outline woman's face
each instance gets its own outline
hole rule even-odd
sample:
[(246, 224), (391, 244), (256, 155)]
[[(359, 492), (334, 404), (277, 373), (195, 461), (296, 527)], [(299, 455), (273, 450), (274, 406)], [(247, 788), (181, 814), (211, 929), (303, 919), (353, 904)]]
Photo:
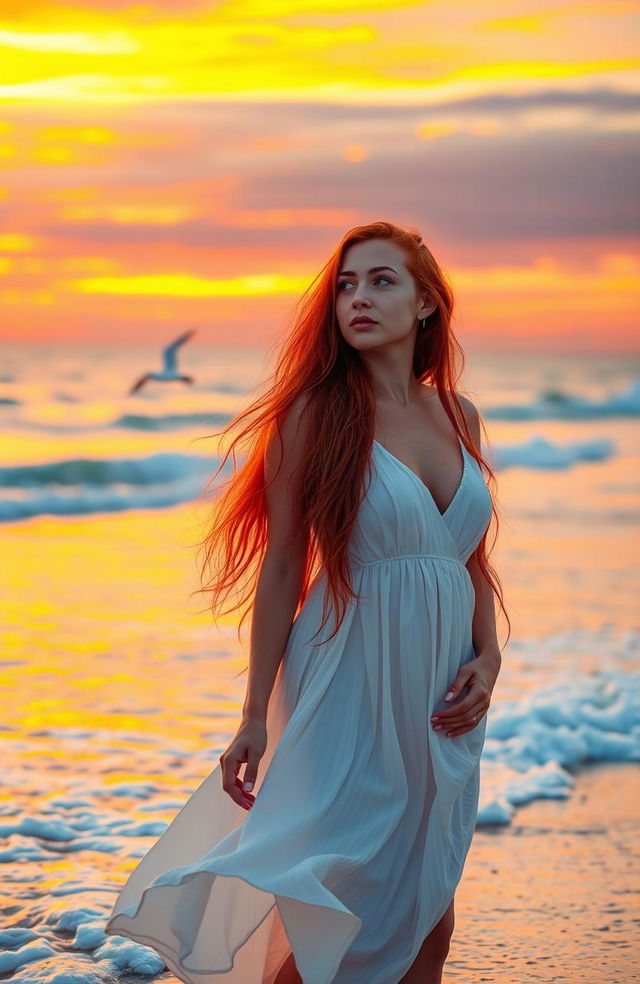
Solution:
[[(369, 240), (351, 246), (345, 251), (336, 284), (336, 316), (342, 335), (348, 343), (358, 350), (367, 350), (404, 339), (415, 334), (418, 318), (427, 317), (437, 305), (425, 305), (417, 290), (416, 283), (405, 265), (405, 252), (400, 248), (387, 240)], [(369, 318), (369, 322), (358, 325), (351, 322), (358, 318)]]

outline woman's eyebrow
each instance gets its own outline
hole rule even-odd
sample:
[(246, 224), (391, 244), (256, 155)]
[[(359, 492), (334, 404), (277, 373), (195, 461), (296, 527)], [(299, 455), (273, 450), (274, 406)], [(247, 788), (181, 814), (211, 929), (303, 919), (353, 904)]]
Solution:
[[(397, 271), (393, 268), (389, 266), (378, 266), (370, 269), (367, 273), (371, 273), (387, 269), (397, 274)], [(339, 276), (345, 276), (347, 275), (352, 276), (356, 275), (354, 271), (343, 270), (339, 272)]]

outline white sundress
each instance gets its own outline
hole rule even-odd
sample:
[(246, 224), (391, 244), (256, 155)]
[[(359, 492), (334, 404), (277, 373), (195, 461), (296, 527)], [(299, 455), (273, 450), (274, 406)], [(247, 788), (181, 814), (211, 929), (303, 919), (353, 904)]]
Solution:
[(421, 478), (375, 440), (367, 489), (360, 506), (349, 547), (355, 592), (335, 638), (318, 647), (333, 631), (333, 608), (322, 632), (312, 639), (320, 624), (325, 574), (317, 579), (293, 623), (267, 708), (267, 748), (259, 763), (254, 806), (246, 812), (222, 788), (220, 764), (203, 781), (134, 870), (117, 897), (105, 931), (152, 946), (177, 978), (189, 984), (272, 984), (292, 950), (304, 984), (396, 984), (412, 964), (424, 940), (447, 910), (461, 876), (477, 818), (480, 763), (487, 715), (469, 732), (451, 737), (434, 731), (429, 719), (434, 710), (450, 706), (443, 699), (460, 666), (475, 657), (471, 630), (476, 592), (465, 564), (482, 538), (491, 518), (491, 498), (479, 465), (460, 441), (464, 471), (453, 499), (442, 514)]

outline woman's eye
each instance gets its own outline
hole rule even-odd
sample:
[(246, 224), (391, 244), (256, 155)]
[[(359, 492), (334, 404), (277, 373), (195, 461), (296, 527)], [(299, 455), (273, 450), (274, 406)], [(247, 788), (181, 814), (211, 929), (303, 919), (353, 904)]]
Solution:
[[(378, 282), (379, 280), (383, 280), (387, 282), (387, 283), (391, 283), (390, 279), (382, 275), (379, 276), (374, 279), (374, 284)], [(352, 283), (348, 281), (339, 282), (338, 287), (339, 290), (342, 290), (342, 288), (350, 283)]]

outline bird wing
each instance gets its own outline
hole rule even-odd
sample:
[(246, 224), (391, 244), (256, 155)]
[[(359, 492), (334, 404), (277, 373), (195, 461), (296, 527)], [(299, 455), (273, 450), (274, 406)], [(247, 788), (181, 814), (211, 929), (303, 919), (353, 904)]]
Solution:
[(148, 375), (144, 375), (139, 378), (137, 382), (131, 388), (128, 395), (131, 395), (135, 393), (146, 383), (148, 379)]
[(162, 352), (165, 369), (170, 371), (176, 369), (176, 357), (177, 349), (195, 334), (195, 329), (191, 329), (182, 334), (165, 348)]

